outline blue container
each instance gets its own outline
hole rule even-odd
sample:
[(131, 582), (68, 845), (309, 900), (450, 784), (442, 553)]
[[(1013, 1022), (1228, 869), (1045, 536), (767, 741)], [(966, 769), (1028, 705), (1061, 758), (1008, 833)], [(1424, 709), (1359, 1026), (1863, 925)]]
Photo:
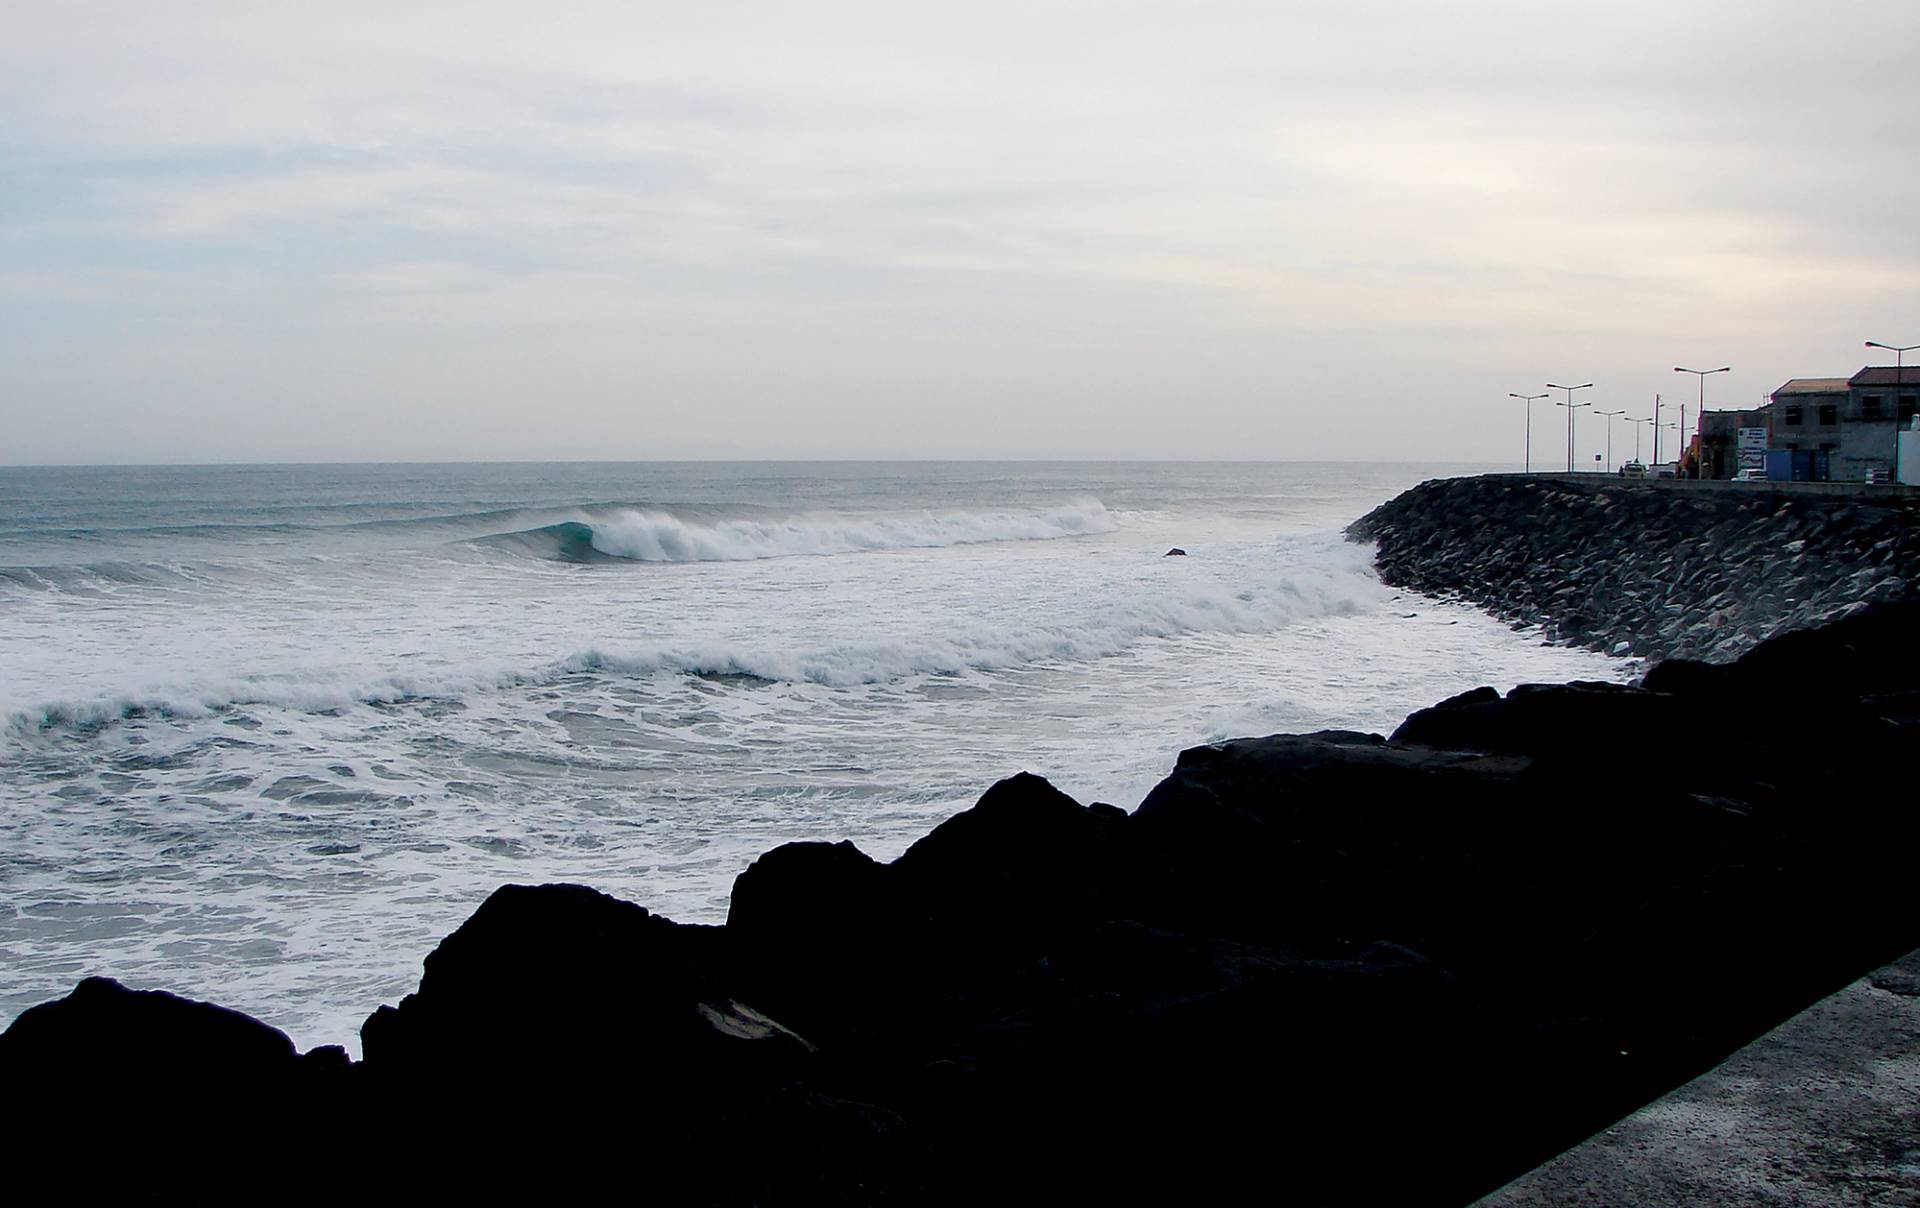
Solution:
[(1770, 481), (1788, 481), (1792, 480), (1793, 455), (1791, 450), (1770, 450), (1765, 452), (1765, 464), (1766, 478)]

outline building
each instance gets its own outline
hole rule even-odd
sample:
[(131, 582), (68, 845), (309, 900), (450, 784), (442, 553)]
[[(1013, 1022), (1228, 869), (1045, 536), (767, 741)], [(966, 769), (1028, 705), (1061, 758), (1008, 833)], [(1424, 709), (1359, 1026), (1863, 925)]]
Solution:
[[(1759, 436), (1757, 452), (1764, 454), (1767, 420), (1767, 409), (1708, 411), (1701, 415), (1694, 450), (1698, 460), (1698, 477), (1724, 480), (1733, 478), (1742, 467), (1741, 455), (1742, 431)], [(1764, 470), (1764, 458), (1755, 458), (1753, 468)]]
[(1898, 431), (1911, 423), (1920, 406), (1920, 368), (1905, 369), (1903, 380), (1897, 380), (1895, 367), (1865, 367), (1850, 378), (1792, 379), (1773, 392), (1767, 411), (1768, 478), (1802, 481), (1894, 481)]

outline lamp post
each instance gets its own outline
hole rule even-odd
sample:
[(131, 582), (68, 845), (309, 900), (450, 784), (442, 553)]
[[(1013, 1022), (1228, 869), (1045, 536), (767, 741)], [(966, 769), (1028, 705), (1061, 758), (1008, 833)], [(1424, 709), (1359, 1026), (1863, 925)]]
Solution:
[[(1704, 405), (1704, 381), (1706, 376), (1730, 371), (1730, 366), (1704, 371), (1679, 367), (1675, 367), (1674, 372), (1688, 373), (1696, 375), (1699, 383), (1698, 408), (1696, 416), (1696, 427), (1703, 423)], [(1686, 426), (1685, 409), (1683, 403), (1681, 425), (1684, 432)]]
[(1611, 435), (1613, 418), (1624, 415), (1624, 409), (1613, 411), (1601, 411), (1596, 408), (1596, 414), (1608, 417), (1607, 432), (1607, 441), (1606, 464), (1609, 471), (1614, 465), (1611, 453)]
[(1660, 418), (1662, 399), (1660, 394), (1656, 393), (1652, 419), (1653, 426), (1652, 441), (1653, 464), (1660, 464), (1661, 436), (1662, 424)]
[(1904, 352), (1919, 349), (1920, 345), (1902, 346), (1895, 346), (1873, 341), (1866, 341), (1865, 346), (1869, 348), (1879, 348), (1896, 352), (1896, 376), (1892, 397), (1893, 404), (1891, 411), (1894, 417), (1894, 444), (1892, 464), (1892, 477), (1896, 485), (1900, 483), (1899, 392), (1904, 383)]
[(1513, 394), (1510, 389), (1506, 397), (1521, 399), (1521, 405), (1526, 408), (1526, 458), (1523, 462), (1529, 475), (1534, 471), (1534, 399), (1549, 398), (1543, 394)]
[(1531, 474), (1530, 464), (1531, 440), (1530, 435), (1531, 402), (1549, 397), (1545, 392), (1539, 395), (1525, 395), (1509, 392), (1509, 397), (1522, 400), (1526, 411), (1525, 432), (1525, 451), (1524, 464), (1525, 472)]
[(1548, 383), (1549, 390), (1558, 389), (1568, 392), (1566, 401), (1555, 403), (1567, 408), (1568, 431), (1567, 436), (1567, 465), (1569, 474), (1574, 471), (1574, 455), (1575, 431), (1574, 412), (1577, 407), (1589, 405), (1585, 403), (1574, 404), (1572, 400), (1572, 391), (1593, 387), (1593, 382), (1572, 386)]
[(1641, 443), (1642, 425), (1649, 424), (1655, 421), (1649, 418), (1638, 418), (1628, 416), (1625, 421), (1635, 425), (1634, 429), (1635, 437), (1635, 462), (1643, 464), (1641, 454)]

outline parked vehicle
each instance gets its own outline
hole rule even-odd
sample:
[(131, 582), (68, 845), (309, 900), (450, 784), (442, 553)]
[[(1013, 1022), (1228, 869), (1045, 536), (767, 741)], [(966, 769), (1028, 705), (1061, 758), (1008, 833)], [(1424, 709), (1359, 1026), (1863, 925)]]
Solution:
[(1619, 470), (1620, 476), (1628, 478), (1644, 478), (1648, 476), (1648, 470), (1645, 463), (1635, 460), (1623, 462)]

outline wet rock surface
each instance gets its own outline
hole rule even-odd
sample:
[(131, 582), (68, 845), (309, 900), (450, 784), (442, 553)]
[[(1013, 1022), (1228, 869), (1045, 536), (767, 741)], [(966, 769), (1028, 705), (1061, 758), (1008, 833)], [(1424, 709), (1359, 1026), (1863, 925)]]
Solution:
[(1547, 476), (1492, 475), (1429, 481), (1387, 502), (1348, 528), (1349, 537), (1378, 543), (1377, 568), (1385, 581), (1435, 596), (1467, 600), (1519, 625), (1538, 626), (1549, 639), (1634, 656), (1726, 661), (1774, 634), (1819, 624), (1866, 602), (1886, 602), (1920, 595), (1920, 502), (1910, 493), (1813, 494), (1744, 484), (1662, 484), (1593, 475)]
[[(300, 1055), (272, 1028), (218, 1008), (86, 981), (67, 999), (26, 1012), (0, 1039), (16, 1171), (73, 1175), (62, 1148), (77, 1138), (116, 1161), (85, 1172), (148, 1190), (233, 1186), (440, 1194), (588, 1192), (687, 1202), (972, 1203), (989, 1197), (1264, 1198), (1303, 1203), (1465, 1204), (1685, 1082), (1797, 1011), (1920, 944), (1909, 888), (1915, 805), (1862, 773), (1912, 747), (1920, 604), (1868, 606), (1820, 629), (1767, 641), (1733, 664), (1667, 663), (1638, 686), (1570, 684), (1468, 692), (1411, 716), (1391, 738), (1340, 731), (1239, 740), (1192, 749), (1134, 811), (1078, 802), (1030, 774), (1011, 777), (887, 864), (846, 843), (790, 843), (743, 871), (724, 927), (686, 927), (582, 886), (504, 886), (433, 952), (418, 992), (368, 1018), (359, 1063), (334, 1050)], [(1698, 735), (1692, 748), (1663, 743), (1629, 781), (1596, 776), (1584, 752), (1598, 732), (1678, 726)], [(1786, 744), (1750, 701), (1757, 680), (1841, 718), (1817, 743)]]

